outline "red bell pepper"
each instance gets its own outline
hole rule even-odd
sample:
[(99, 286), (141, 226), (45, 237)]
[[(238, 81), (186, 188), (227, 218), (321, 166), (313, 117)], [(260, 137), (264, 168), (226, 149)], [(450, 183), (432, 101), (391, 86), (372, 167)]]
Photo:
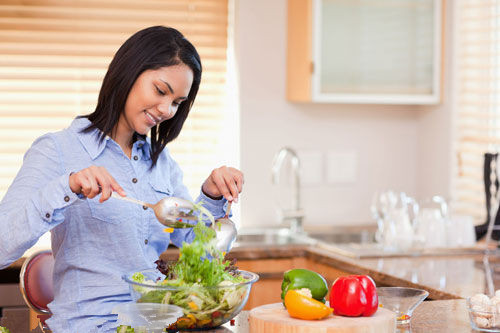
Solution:
[(334, 313), (337, 315), (349, 316), (353, 317), (360, 316), (370, 316), (376, 312), (378, 307), (378, 297), (375, 284), (371, 277), (364, 275), (351, 275), (337, 278), (332, 285), (330, 292), (330, 307), (334, 308)]

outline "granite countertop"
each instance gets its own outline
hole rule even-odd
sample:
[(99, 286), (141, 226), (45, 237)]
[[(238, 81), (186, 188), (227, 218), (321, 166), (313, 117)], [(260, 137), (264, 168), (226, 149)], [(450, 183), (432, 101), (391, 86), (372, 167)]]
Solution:
[[(488, 293), (488, 285), (495, 290), (500, 288), (500, 280), (495, 280), (495, 274), (487, 275), (488, 267), (494, 272), (500, 271), (500, 258), (488, 258), (482, 255), (454, 256), (396, 257), (371, 259), (355, 259), (336, 254), (320, 248), (303, 245), (284, 245), (280, 246), (242, 246), (233, 248), (227, 257), (243, 260), (273, 259), (305, 257), (319, 263), (334, 267), (339, 270), (355, 274), (370, 275), (377, 283), (382, 285), (410, 287), (424, 289), (429, 292), (429, 299), (436, 300), (465, 298), (478, 293)], [(175, 260), (178, 256), (178, 249), (169, 249), (161, 257), (165, 259)]]
[[(400, 326), (396, 329), (398, 333), (436, 332), (437, 333), (449, 332), (458, 333), (468, 333), (473, 332), (470, 325), (468, 314), (466, 308), (465, 300), (442, 300), (438, 301), (427, 301), (418, 306), (414, 312), (411, 320), (411, 324), (406, 326)], [(242, 311), (235, 319), (234, 324), (228, 323), (217, 329), (211, 330), (205, 332), (224, 333), (249, 333), (250, 329), (248, 319), (250, 311)]]
[[(306, 256), (313, 258), (317, 261), (330, 265), (334, 265), (338, 269), (358, 274), (364, 274), (372, 276), (375, 280), (385, 285), (410, 287), (428, 290), (430, 299), (452, 299), (469, 297), (477, 293), (488, 293), (488, 287), (487, 282), (488, 276), (484, 261), (485, 257), (481, 255), (461, 256), (426, 257), (409, 257), (366, 259), (354, 259), (328, 253), (320, 249), (308, 248)], [(500, 288), (500, 281), (493, 280), (493, 290)], [(499, 264), (498, 259), (490, 260), (490, 265), (494, 267)]]

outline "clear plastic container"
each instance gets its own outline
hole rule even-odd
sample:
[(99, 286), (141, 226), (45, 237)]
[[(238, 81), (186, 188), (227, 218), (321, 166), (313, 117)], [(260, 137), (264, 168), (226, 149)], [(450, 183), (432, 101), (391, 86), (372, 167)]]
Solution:
[(150, 303), (140, 303), (130, 302), (116, 305), (111, 312), (118, 315), (118, 325), (130, 326), (137, 330), (142, 328), (151, 333), (158, 333), (163, 332), (164, 328), (169, 326), (176, 322), (178, 318), (183, 316), (182, 308), (174, 305), (170, 305)]

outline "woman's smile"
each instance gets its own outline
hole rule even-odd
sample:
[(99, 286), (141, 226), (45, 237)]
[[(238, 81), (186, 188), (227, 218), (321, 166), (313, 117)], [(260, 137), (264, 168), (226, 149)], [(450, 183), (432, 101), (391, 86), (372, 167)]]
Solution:
[(145, 117), (149, 127), (152, 127), (160, 123), (161, 121), (162, 120), (158, 117), (156, 117), (151, 113), (146, 110), (144, 110)]

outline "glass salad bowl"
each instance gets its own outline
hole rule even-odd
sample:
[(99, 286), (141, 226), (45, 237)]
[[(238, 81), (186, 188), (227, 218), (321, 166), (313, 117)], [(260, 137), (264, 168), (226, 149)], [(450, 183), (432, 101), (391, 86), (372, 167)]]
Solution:
[[(198, 284), (191, 286), (175, 286), (161, 284), (165, 276), (156, 269), (149, 269), (126, 274), (121, 278), (129, 284), (132, 299), (138, 303), (149, 303), (162, 304), (164, 308), (165, 312), (171, 304), (180, 307), (183, 313), (174, 323), (165, 327), (167, 332), (204, 330), (219, 326), (231, 320), (242, 310), (248, 299), (252, 285), (260, 278), (256, 273), (240, 270), (236, 271), (244, 282), (235, 283), (228, 281), (224, 281), (214, 286), (205, 286)], [(144, 279), (141, 283), (132, 277), (138, 273), (142, 273)]]

